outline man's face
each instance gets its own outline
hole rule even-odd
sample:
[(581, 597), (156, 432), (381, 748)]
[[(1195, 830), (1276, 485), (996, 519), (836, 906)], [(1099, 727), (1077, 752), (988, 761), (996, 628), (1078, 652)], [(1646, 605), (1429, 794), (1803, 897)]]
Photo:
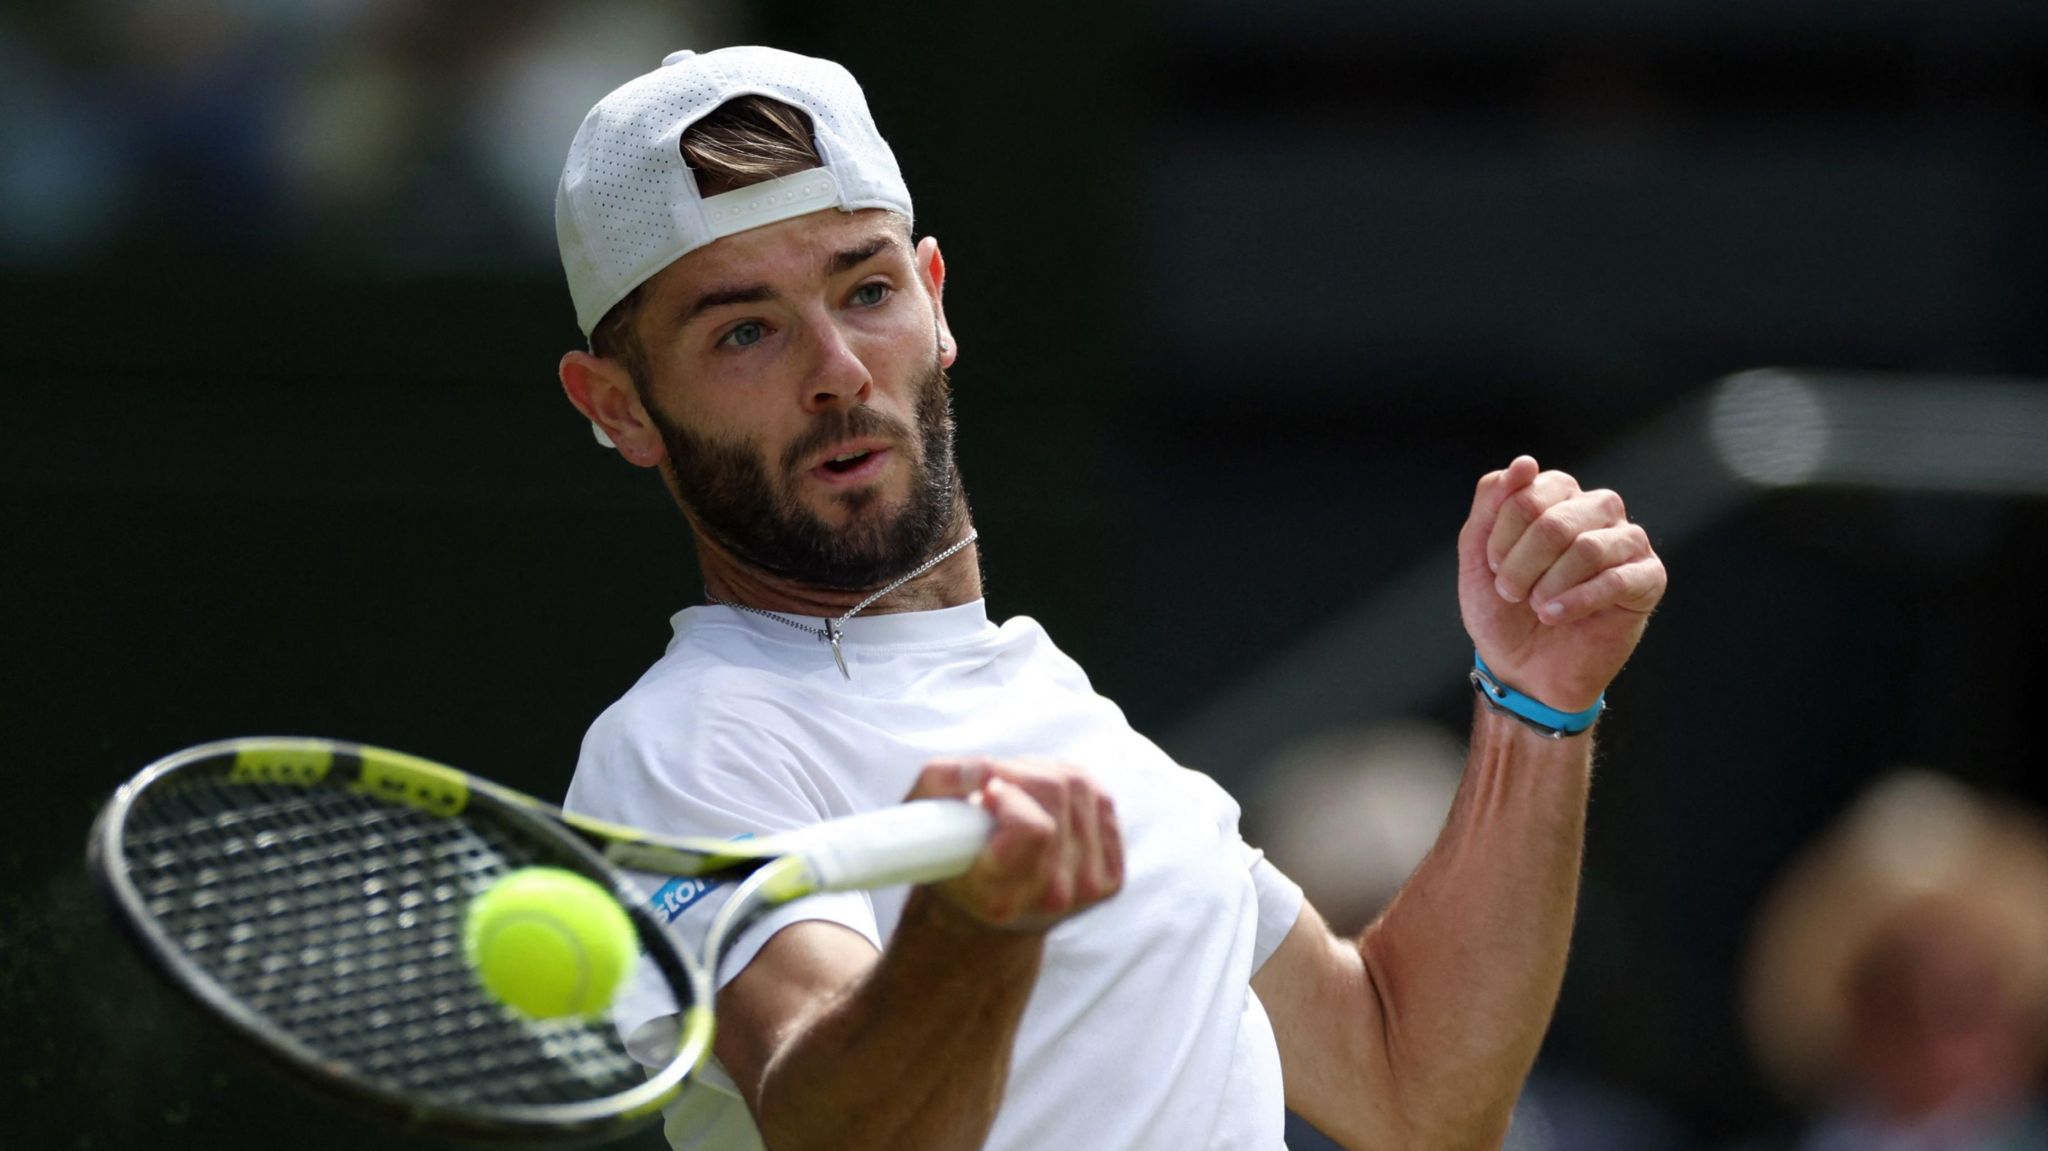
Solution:
[(670, 487), (697, 530), (752, 566), (784, 578), (845, 590), (877, 586), (906, 572), (941, 547), (963, 508), (954, 459), (949, 389), (937, 345), (936, 285), (918, 268), (899, 220), (882, 212), (823, 211), (722, 239), (679, 260), (654, 278), (635, 320), (647, 363), (644, 402), (663, 439)]

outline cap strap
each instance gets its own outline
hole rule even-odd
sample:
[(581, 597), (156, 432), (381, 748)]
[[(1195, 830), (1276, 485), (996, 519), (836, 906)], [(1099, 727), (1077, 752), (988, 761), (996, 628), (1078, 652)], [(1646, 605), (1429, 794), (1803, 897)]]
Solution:
[(842, 200), (838, 183), (829, 169), (817, 168), (766, 181), (705, 198), (702, 202), (702, 210), (711, 238), (716, 239), (840, 204)]

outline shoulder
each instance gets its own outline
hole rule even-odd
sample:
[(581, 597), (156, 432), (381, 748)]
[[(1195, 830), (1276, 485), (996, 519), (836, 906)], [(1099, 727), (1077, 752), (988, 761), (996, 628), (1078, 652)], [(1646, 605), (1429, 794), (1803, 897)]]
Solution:
[(594, 720), (585, 738), (585, 754), (622, 747), (654, 747), (677, 753), (709, 750), (721, 741), (773, 738), (777, 722), (791, 714), (791, 685), (786, 678), (759, 669), (705, 660), (662, 660)]
[(768, 672), (705, 661), (664, 659), (594, 721), (585, 735), (566, 804), (571, 809), (631, 824), (702, 835), (765, 829), (815, 820), (816, 796), (808, 777), (807, 761), (792, 740), (794, 714), (786, 682)]
[(1005, 655), (1032, 666), (1061, 686), (1077, 692), (1093, 695), (1094, 690), (1083, 668), (1057, 645), (1043, 625), (1031, 616), (1019, 615), (1007, 618), (997, 629), (1001, 648)]

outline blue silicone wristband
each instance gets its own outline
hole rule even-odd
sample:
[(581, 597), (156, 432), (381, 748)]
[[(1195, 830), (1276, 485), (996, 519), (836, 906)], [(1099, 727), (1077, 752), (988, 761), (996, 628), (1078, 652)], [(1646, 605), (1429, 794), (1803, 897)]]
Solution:
[(1548, 706), (1505, 685), (1496, 678), (1475, 649), (1473, 670), (1470, 679), (1475, 689), (1490, 706), (1511, 715), (1554, 739), (1582, 734), (1591, 729), (1605, 707), (1604, 693), (1589, 709), (1575, 713), (1567, 713)]

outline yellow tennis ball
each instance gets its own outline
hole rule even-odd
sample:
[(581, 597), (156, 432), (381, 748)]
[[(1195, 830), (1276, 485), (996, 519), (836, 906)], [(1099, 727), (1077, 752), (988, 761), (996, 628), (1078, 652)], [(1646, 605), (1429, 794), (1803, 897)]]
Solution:
[(604, 887), (581, 875), (558, 868), (532, 867), (508, 873), (471, 902), (466, 917), (464, 943), (467, 960), (490, 995), (531, 1018), (591, 1015), (607, 1007), (638, 956), (637, 935), (629, 916)]

